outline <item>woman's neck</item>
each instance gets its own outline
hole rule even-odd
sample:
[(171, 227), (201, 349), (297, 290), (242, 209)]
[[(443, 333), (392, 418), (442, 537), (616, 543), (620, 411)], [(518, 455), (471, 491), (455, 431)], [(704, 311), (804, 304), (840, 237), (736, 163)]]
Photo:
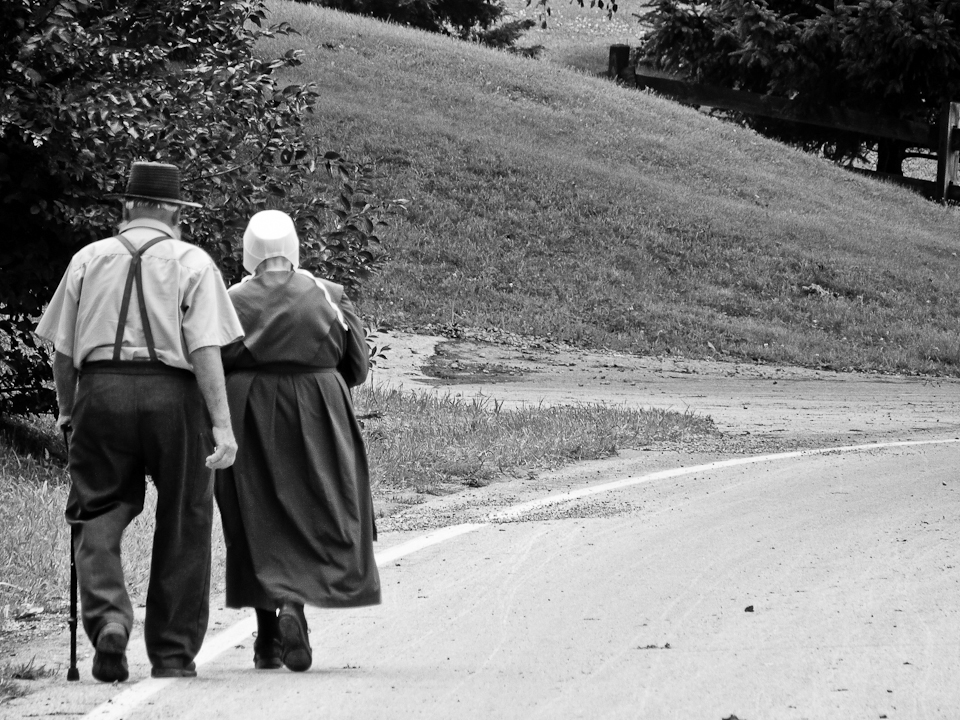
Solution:
[(264, 272), (277, 271), (293, 271), (293, 265), (287, 258), (278, 256), (263, 260), (256, 268), (256, 274), (258, 275)]

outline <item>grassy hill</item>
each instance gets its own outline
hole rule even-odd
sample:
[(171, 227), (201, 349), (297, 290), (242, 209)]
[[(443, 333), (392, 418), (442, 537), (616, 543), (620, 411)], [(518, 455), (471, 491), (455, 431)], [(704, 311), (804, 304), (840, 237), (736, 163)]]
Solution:
[(316, 83), (322, 95), (312, 127), (319, 144), (375, 166), (383, 195), (411, 199), (411, 213), (386, 234), (384, 272), (368, 286), (360, 307), (366, 314), (409, 329), (451, 325), (490, 328), (637, 353), (677, 353), (692, 357), (714, 355), (845, 369), (957, 374), (960, 369), (959, 258), (960, 215), (899, 188), (858, 177), (831, 164), (652, 95), (641, 93), (547, 60), (536, 61), (311, 6), (277, 0), (271, 20), (289, 20), (302, 34), (269, 42), (264, 53), (302, 47), (306, 60), (290, 80)]

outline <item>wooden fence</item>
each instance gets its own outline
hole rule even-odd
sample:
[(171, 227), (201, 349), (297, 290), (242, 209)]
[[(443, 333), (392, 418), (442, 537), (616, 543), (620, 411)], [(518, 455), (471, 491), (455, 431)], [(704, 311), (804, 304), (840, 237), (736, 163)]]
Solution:
[(958, 180), (958, 160), (960, 150), (960, 103), (944, 103), (936, 125), (857, 112), (839, 108), (829, 108), (813, 111), (808, 108), (800, 108), (788, 99), (688, 82), (677, 76), (642, 66), (630, 65), (630, 46), (613, 44), (610, 48), (608, 76), (619, 81), (675, 98), (688, 104), (741, 112), (762, 117), (852, 132), (880, 140), (895, 140), (909, 147), (932, 151), (937, 161), (937, 175), (934, 181), (875, 171), (864, 171), (881, 178), (909, 186), (936, 200), (960, 200), (960, 184)]

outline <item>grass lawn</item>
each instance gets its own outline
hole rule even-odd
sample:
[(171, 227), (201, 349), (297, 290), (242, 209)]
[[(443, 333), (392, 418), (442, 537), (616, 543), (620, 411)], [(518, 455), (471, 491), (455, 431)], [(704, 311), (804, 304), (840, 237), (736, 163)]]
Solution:
[(294, 47), (304, 50), (305, 61), (289, 79), (317, 83), (321, 96), (312, 127), (318, 146), (340, 150), (377, 168), (382, 194), (411, 199), (411, 213), (386, 235), (384, 271), (367, 287), (360, 309), (402, 328), (435, 328), (450, 324), (492, 328), (639, 353), (726, 357), (848, 370), (956, 375), (960, 366), (957, 239), (960, 223), (956, 208), (932, 204), (906, 190), (871, 180), (656, 96), (621, 87), (554, 62), (530, 60), (307, 5), (277, 1), (273, 19), (290, 21), (303, 34), (269, 42), (263, 52), (273, 54)]

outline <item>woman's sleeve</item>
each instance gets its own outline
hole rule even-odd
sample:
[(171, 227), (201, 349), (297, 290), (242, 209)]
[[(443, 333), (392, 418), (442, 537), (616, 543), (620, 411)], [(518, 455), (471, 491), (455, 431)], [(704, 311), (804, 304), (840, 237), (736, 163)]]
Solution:
[(221, 355), (225, 373), (228, 372), (234, 368), (243, 354), (245, 347), (242, 340), (238, 340), (221, 348)]
[(354, 306), (344, 294), (340, 299), (339, 305), (349, 328), (346, 334), (346, 345), (344, 355), (337, 367), (349, 388), (365, 382), (369, 369), (369, 353), (366, 342), (363, 324), (357, 315)]

